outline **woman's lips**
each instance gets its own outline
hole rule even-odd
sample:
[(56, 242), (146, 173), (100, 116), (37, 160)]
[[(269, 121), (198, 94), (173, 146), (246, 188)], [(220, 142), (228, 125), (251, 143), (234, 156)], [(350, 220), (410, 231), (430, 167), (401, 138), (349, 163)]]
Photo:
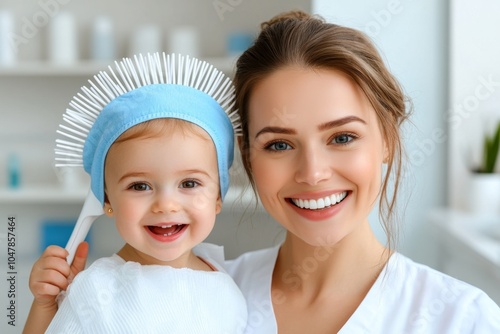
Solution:
[(338, 214), (342, 211), (351, 195), (351, 191), (343, 191), (321, 197), (309, 198), (305, 197), (301, 198), (287, 198), (286, 200), (294, 211), (305, 219), (312, 221), (325, 221), (330, 219)]
[(317, 210), (323, 209), (337, 204), (344, 200), (348, 193), (346, 191), (335, 194), (328, 195), (321, 198), (311, 199), (306, 199), (290, 198), (291, 202), (296, 206), (302, 209)]

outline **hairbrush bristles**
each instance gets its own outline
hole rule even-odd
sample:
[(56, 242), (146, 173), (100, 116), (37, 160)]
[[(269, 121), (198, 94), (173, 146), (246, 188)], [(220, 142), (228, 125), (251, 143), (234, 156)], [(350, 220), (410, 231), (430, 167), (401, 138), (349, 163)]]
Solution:
[(57, 132), (64, 137), (56, 140), (56, 167), (64, 167), (83, 166), (83, 148), (89, 132), (103, 108), (116, 98), (137, 88), (154, 84), (174, 84), (192, 87), (210, 96), (219, 104), (229, 117), (236, 135), (241, 135), (241, 124), (235, 106), (234, 88), (230, 79), (221, 72), (206, 62), (186, 56), (178, 56), (155, 53), (153, 54), (134, 56), (135, 59), (125, 58), (119, 62), (115, 62), (115, 71), (110, 65), (108, 68), (109, 72), (103, 71), (94, 76), (94, 81), (89, 80), (90, 87), (82, 87), (81, 92), (74, 96), (63, 116), (63, 122)]

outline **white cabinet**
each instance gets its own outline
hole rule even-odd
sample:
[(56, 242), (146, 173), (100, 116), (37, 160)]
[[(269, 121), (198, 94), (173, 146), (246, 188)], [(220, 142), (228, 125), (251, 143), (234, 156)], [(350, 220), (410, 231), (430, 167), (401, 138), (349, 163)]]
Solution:
[(442, 209), (433, 211), (429, 217), (434, 234), (438, 238), (440, 246), (439, 259), (439, 270), (478, 287), (487, 293), (500, 306), (500, 216), (477, 216), (454, 210)]

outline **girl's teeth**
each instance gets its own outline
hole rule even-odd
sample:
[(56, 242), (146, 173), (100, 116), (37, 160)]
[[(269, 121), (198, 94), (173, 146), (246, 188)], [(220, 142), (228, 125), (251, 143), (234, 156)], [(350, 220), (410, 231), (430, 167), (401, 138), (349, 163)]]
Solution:
[[(162, 225), (161, 228), (165, 229), (166, 228), (170, 228), (174, 226), (174, 225)], [(176, 227), (177, 226), (182, 225), (180, 224), (175, 224)]]
[(322, 209), (329, 206), (334, 205), (340, 202), (347, 196), (347, 192), (342, 192), (342, 193), (331, 195), (324, 198), (307, 200), (299, 199), (292, 199), (293, 203), (299, 207), (302, 208), (314, 210), (318, 209)]

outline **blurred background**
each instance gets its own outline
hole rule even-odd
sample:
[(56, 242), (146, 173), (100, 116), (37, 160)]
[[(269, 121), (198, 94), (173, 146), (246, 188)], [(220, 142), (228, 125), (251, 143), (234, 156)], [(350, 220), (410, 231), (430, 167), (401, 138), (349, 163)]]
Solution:
[[(0, 280), (0, 308), (9, 316), (9, 272), (16, 272), (16, 326), (10, 326), (8, 317), (1, 315), (0, 333), (20, 333), (31, 302), (27, 281), (33, 263), (47, 244), (58, 243), (64, 245), (75, 222), (88, 189), (88, 179), (82, 173), (53, 167), (56, 130), (68, 103), (90, 77), (107, 66), (111, 60), (141, 52), (160, 51), (190, 54), (209, 61), (231, 77), (237, 56), (251, 44), (262, 22), (283, 11), (298, 9), (319, 14), (331, 22), (360, 29), (369, 35), (413, 102), (414, 115), (404, 129), (407, 158), (400, 204), (400, 234), (397, 249), (411, 258), (478, 286), (500, 303), (500, 170), (496, 165), (488, 170), (481, 163), (487, 151), (490, 160), (496, 161), (496, 131), (500, 117), (500, 2), (493, 0), (468, 1), (464, 0), (355, 0), (350, 2), (335, 0), (291, 0), (287, 1), (241, 0), (142, 0), (83, 1), (79, 0), (44, 0), (34, 1), (0, 0), (0, 220), (0, 267), (8, 278)], [(241, 165), (237, 162), (231, 174), (236, 185), (228, 197), (215, 229), (208, 241), (225, 245), (227, 258), (233, 258), (246, 251), (278, 244), (284, 237), (280, 227), (257, 206), (250, 193), (240, 194), (245, 184)], [(94, 224), (89, 237), (92, 259), (109, 255), (118, 250), (122, 243), (111, 221), (101, 219)], [(9, 268), (8, 233), (15, 231), (15, 269)], [(375, 209), (370, 220), (379, 238), (385, 240)], [(9, 217), (15, 217), (15, 229), (9, 231)]]

